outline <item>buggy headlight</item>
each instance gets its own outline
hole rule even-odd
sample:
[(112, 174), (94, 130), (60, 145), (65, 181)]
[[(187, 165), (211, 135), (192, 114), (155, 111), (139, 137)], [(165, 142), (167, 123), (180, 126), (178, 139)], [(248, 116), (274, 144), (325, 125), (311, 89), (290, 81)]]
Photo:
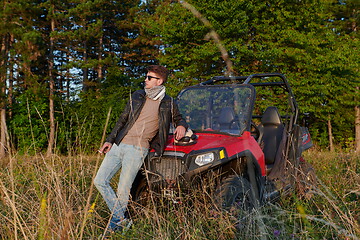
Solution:
[(195, 163), (200, 166), (202, 166), (209, 163), (213, 162), (215, 158), (213, 152), (209, 153), (203, 154), (202, 155), (198, 155), (195, 159)]

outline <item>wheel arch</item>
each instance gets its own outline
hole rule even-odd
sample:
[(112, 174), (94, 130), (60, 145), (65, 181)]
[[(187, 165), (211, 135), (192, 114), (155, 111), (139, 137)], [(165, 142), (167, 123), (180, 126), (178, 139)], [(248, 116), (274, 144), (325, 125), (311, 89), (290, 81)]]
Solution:
[(247, 179), (250, 183), (254, 191), (255, 196), (260, 200), (262, 200), (264, 191), (265, 177), (261, 173), (261, 168), (255, 157), (249, 149), (244, 151), (236, 154), (230, 157), (228, 161), (223, 165), (219, 167), (227, 170), (227, 174), (223, 176), (225, 177), (231, 175), (235, 173)]

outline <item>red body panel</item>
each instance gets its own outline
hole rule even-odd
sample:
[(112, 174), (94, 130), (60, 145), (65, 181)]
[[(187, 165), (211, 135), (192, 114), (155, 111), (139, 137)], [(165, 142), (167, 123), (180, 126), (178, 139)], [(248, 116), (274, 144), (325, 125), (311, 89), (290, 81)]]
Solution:
[(241, 137), (234, 136), (222, 134), (210, 133), (196, 133), (197, 137), (197, 143), (192, 145), (184, 146), (178, 146), (173, 144), (173, 140), (172, 136), (169, 140), (165, 150), (168, 151), (176, 151), (183, 152), (187, 154), (194, 150), (201, 150), (215, 148), (224, 147), (226, 150), (227, 156), (230, 157), (247, 150), (249, 150), (257, 160), (258, 163), (261, 169), (261, 173), (264, 177), (266, 173), (265, 161), (263, 152), (259, 145), (247, 130)]

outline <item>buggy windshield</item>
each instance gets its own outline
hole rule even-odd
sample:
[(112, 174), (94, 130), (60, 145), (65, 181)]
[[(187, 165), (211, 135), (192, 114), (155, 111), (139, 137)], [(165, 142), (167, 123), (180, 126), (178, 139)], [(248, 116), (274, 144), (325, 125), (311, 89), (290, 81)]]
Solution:
[(251, 116), (255, 95), (254, 87), (250, 85), (240, 85), (232, 84), (230, 85), (212, 85), (196, 86), (187, 88), (182, 91), (177, 98), (180, 111), (183, 117), (189, 125), (189, 127), (197, 132), (202, 131), (214, 131), (236, 135), (242, 135), (245, 130), (250, 131)]

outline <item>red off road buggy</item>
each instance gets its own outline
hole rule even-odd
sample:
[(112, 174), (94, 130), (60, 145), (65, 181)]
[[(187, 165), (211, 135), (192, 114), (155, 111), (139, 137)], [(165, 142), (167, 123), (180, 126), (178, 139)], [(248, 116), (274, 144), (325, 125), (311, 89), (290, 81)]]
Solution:
[(306, 196), (311, 188), (306, 186), (314, 179), (311, 167), (302, 157), (302, 152), (312, 146), (307, 128), (299, 124), (298, 106), (288, 82), (283, 75), (276, 73), (234, 77), (216, 77), (197, 85), (186, 88), (178, 95), (177, 102), (182, 115), (189, 125), (192, 132), (178, 142), (170, 135), (167, 146), (163, 155), (158, 157), (153, 151), (148, 156), (132, 187), (132, 196), (134, 201), (140, 201), (148, 195), (150, 191), (175, 201), (179, 201), (179, 189), (186, 189), (197, 184), (205, 179), (217, 179), (213, 193), (223, 209), (238, 207), (244, 209), (255, 208), (258, 204), (278, 198), (280, 194), (298, 189), (302, 190), (301, 194)]

